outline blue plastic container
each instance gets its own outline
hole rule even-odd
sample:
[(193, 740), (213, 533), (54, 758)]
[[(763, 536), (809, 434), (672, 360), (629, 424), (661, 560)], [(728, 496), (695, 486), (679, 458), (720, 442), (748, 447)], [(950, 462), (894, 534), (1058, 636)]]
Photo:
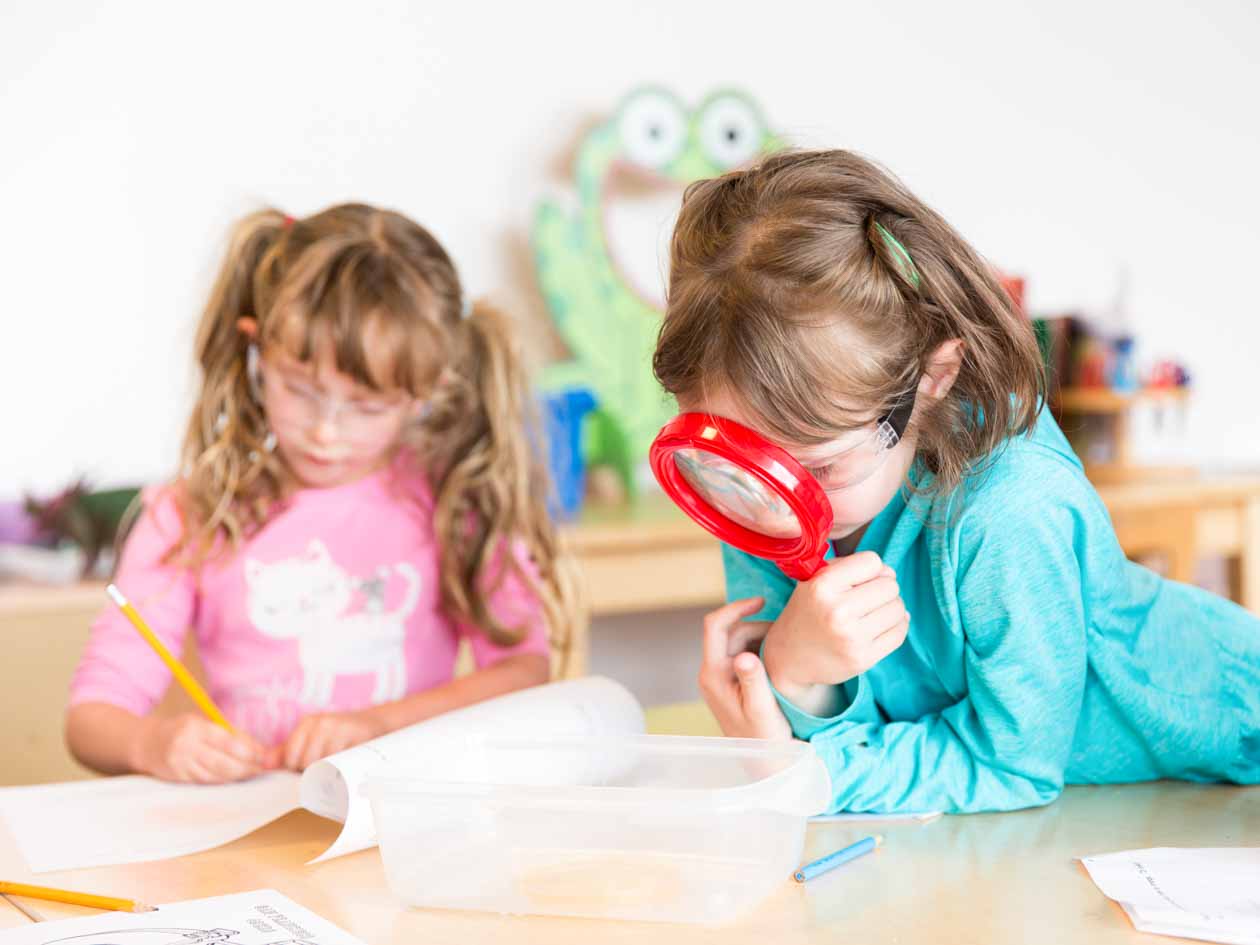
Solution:
[(584, 418), (596, 405), (596, 401), (589, 389), (578, 387), (546, 393), (541, 398), (543, 421), (548, 444), (548, 457), (553, 486), (549, 504), (553, 517), (572, 520), (580, 512), (585, 490), (585, 466), (582, 448), (582, 431)]
[(1130, 336), (1121, 336), (1114, 339), (1112, 343), (1113, 355), (1110, 380), (1110, 385), (1113, 390), (1124, 393), (1133, 393), (1139, 389), (1140, 383), (1135, 356), (1135, 339)]

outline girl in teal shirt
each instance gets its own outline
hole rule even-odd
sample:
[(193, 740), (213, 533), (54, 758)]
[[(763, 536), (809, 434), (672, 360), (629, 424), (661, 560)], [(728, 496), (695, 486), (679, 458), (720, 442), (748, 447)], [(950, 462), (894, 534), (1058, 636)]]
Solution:
[[(1102, 504), (1054, 420), (1044, 408), (1045, 383), (1035, 339), (988, 267), (948, 224), (884, 171), (849, 152), (778, 153), (758, 166), (697, 184), (687, 192), (672, 242), (669, 305), (654, 359), (655, 374), (684, 410), (728, 418), (758, 431), (809, 468), (828, 496), (834, 515), (831, 563), (811, 580), (797, 583), (771, 563), (724, 546), (729, 604), (706, 618), (700, 687), (726, 735), (810, 740), (831, 770), (834, 811), (1003, 810), (1049, 803), (1067, 783), (1112, 783), (1164, 778), (1260, 783), (1260, 621), (1235, 605), (1196, 588), (1168, 581), (1126, 560)], [(911, 417), (901, 437), (876, 438), (879, 420), (901, 406)]]

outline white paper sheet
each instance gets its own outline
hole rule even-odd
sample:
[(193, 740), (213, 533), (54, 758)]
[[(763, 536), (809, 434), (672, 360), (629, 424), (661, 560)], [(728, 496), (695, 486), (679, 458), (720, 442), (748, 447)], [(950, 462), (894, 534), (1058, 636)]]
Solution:
[(290, 772), (273, 772), (246, 782), (222, 785), (173, 784), (146, 777), (130, 776), (0, 789), (0, 808), (10, 833), (32, 872), (38, 873), (164, 859), (206, 850), (236, 840), (298, 807), (298, 776)]
[(461, 738), (477, 732), (500, 735), (560, 735), (641, 734), (645, 727), (643, 710), (633, 696), (619, 684), (602, 677), (590, 677), (517, 692), (469, 707), (387, 735), (319, 761), (303, 774), (300, 797), (302, 805), (316, 814), (344, 822), (343, 830), (331, 847), (311, 862), (319, 862), (373, 846), (377, 842), (369, 803), (359, 792), (367, 774), (394, 766), (423, 766), (439, 771), (443, 762), (440, 754)]
[(1239, 945), (1260, 945), (1260, 848), (1155, 848), (1085, 857), (1081, 861), (1100, 890), (1123, 907), (1137, 930)]
[(301, 775), (279, 771), (239, 784), (205, 786), (172, 784), (138, 776), (0, 789), (0, 813), (32, 872), (36, 873), (165, 859), (211, 849), (239, 838), (301, 806), (344, 825), (339, 837), (314, 863), (374, 846), (376, 841), (370, 806), (359, 790), (367, 774), (395, 765), (439, 769), (444, 762), (438, 750), (457, 750), (461, 739), (473, 734), (540, 735), (640, 734), (644, 729), (643, 709), (622, 685), (599, 676), (532, 687), (440, 716), (326, 758)]
[(0, 945), (365, 945), (360, 940), (274, 890), (256, 891), (163, 905), (155, 912), (136, 914), (109, 912), (72, 919), (39, 923), (0, 932)]

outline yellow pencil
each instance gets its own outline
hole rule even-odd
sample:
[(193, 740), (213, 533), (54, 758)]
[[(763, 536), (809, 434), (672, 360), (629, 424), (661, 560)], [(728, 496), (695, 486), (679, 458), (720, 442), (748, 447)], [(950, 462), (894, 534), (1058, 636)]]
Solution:
[(108, 594), (145, 640), (150, 645), (171, 671), (175, 678), (208, 718), (231, 733), (234, 729), (206, 692), (181, 662), (171, 654), (169, 650), (148, 626), (135, 608), (114, 585), (110, 584), (106, 589)]
[(0, 881), (0, 894), (18, 896), (84, 906), (97, 909), (138, 913), (156, 911), (154, 907), (132, 900), (61, 890), (45, 887)]

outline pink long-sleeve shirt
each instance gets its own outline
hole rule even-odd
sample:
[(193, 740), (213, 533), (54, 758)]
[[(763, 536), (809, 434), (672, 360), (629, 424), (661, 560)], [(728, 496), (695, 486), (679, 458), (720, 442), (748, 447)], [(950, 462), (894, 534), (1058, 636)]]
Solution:
[[(517, 653), (548, 654), (545, 621), (536, 595), (520, 577), (509, 572), (489, 602), (503, 624), (529, 628), (519, 645), (504, 648), (491, 642), (483, 631), (446, 616), (439, 601), (439, 551), (429, 514), (429, 487), (401, 461), (343, 487), (299, 490), (266, 525), (232, 552), (194, 571), (161, 561), (183, 532), (172, 486), (146, 490), (145, 507), (126, 544), (115, 581), (171, 650), (179, 654), (187, 631), (193, 631), (211, 696), (232, 722), (268, 745), (282, 741), (302, 716), (313, 712), (354, 710), (404, 697), (451, 680), (460, 639), (468, 639), (478, 669)], [(105, 702), (145, 715), (164, 694), (171, 675), (122, 614), (110, 604), (99, 614), (71, 684), (70, 703)]]

